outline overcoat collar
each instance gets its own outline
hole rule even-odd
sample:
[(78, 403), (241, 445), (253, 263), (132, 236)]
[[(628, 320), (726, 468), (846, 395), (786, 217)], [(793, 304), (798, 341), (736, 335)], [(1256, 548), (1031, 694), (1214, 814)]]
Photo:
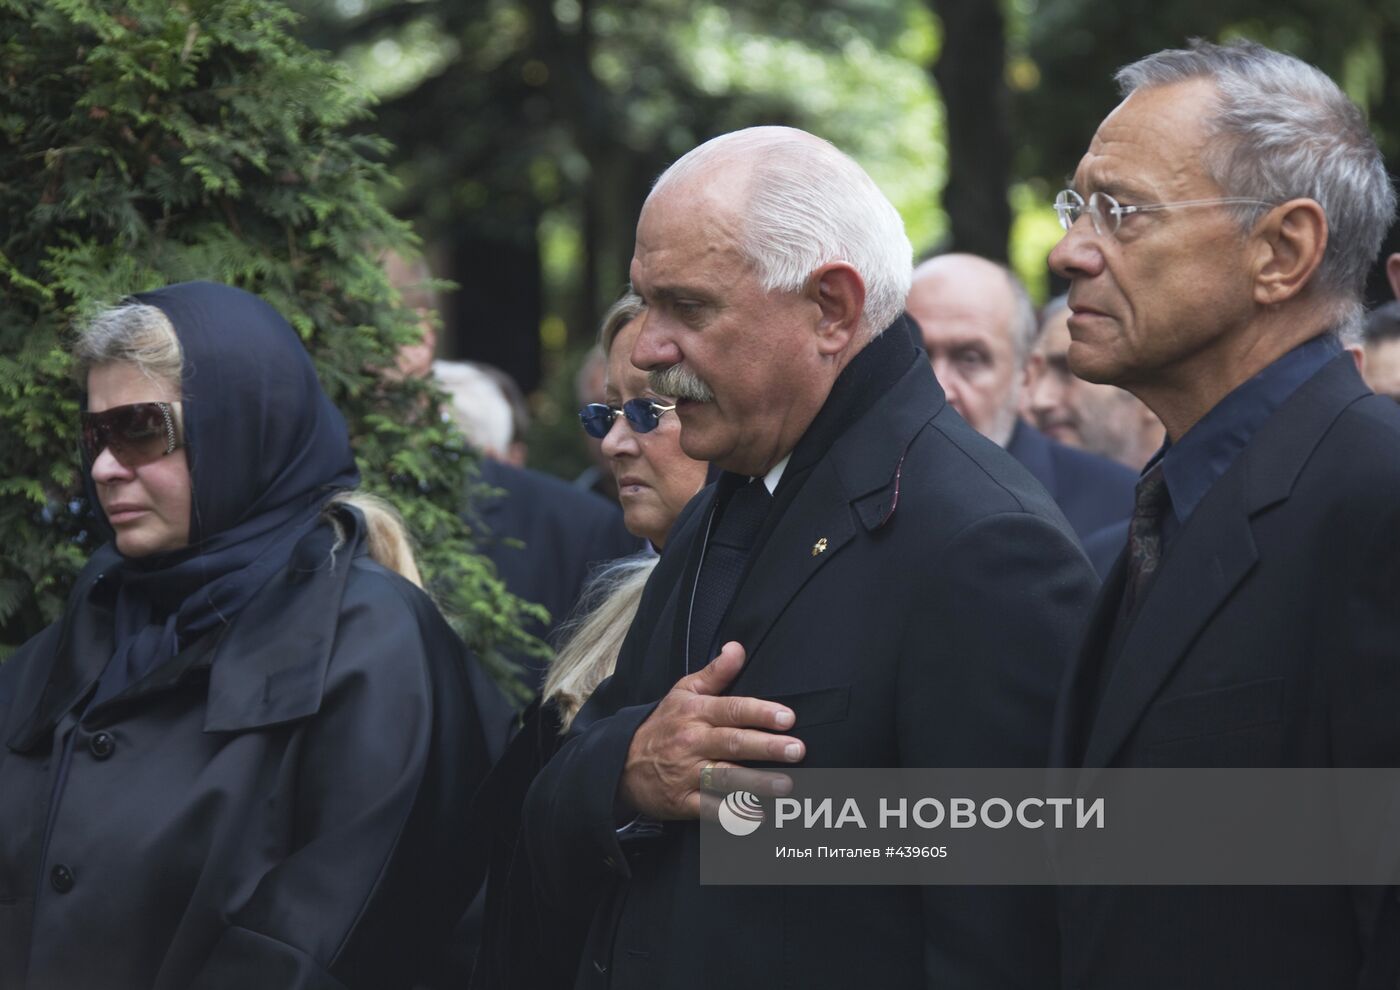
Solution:
[[(363, 524), (358, 514), (343, 508), (337, 512), (348, 532), (345, 544), (332, 552), (336, 535), (329, 525), (320, 525), (300, 541), (287, 568), (269, 580), (229, 627), (207, 634), (86, 715), (88, 725), (108, 724), (141, 699), (207, 673), (209, 680), (205, 732), (240, 731), (265, 727), (312, 715), (319, 709), (352, 556), (364, 552)], [(47, 657), (36, 656), (33, 661), (48, 664), (48, 674), (36, 680), (38, 698), (16, 698), (14, 726), (5, 743), (14, 751), (31, 751), (46, 743), (63, 716), (74, 709), (91, 690), (111, 652), (112, 626), (111, 604), (102, 586), (104, 559), (96, 555), (80, 577), (61, 627), (56, 646)]]
[(1056, 723), (1052, 757), (1057, 765), (1070, 765), (1081, 748), (1074, 737), (1075, 726), (1094, 719), (1082, 748), (1085, 767), (1109, 766), (1205, 624), (1219, 611), (1258, 561), (1252, 518), (1289, 498), (1302, 469), (1331, 426), (1350, 404), (1369, 394), (1349, 355), (1340, 355), (1299, 388), (1261, 428), (1247, 449), (1206, 495), (1174, 541), (1125, 640), (1096, 714), (1086, 711), (1124, 585), (1126, 566), (1121, 555), (1106, 581), (1083, 649), (1067, 675), (1066, 699)]
[[(731, 606), (719, 627), (720, 641), (738, 640), (751, 658), (739, 680), (756, 665), (753, 659), (771, 626), (811, 577), (839, 554), (860, 529), (874, 531), (886, 524), (897, 509), (903, 457), (916, 436), (946, 403), (925, 356), (912, 347), (903, 317), (868, 347), (874, 360), (861, 369), (853, 361), (848, 388), (836, 389), (798, 445), (775, 497), (777, 504), (762, 532)], [(711, 486), (701, 496), (685, 527), (695, 537), (685, 543), (686, 559), (672, 634), (671, 655), (678, 660), (671, 677), (683, 675), (691, 597), (703, 555), (707, 531), (716, 506), (718, 486)], [(713, 658), (691, 658), (687, 668), (693, 672)]]

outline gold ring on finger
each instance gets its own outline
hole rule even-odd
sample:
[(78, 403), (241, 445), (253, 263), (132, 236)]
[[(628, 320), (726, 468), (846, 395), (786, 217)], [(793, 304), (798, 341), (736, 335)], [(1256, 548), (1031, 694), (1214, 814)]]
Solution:
[(708, 791), (713, 789), (713, 781), (712, 776), (716, 766), (713, 762), (709, 762), (703, 768), (700, 775), (700, 780), (701, 788)]

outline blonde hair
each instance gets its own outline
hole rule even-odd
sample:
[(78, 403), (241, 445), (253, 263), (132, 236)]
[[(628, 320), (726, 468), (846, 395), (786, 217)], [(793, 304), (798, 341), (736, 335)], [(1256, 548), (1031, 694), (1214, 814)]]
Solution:
[(335, 495), (326, 503), (324, 514), (335, 530), (337, 538), (332, 555), (343, 545), (345, 538), (344, 524), (338, 519), (334, 509), (340, 506), (348, 506), (358, 511), (365, 521), (368, 547), (371, 558), (382, 566), (399, 574), (420, 588), (425, 587), (416, 560), (412, 538), (400, 514), (393, 505), (381, 497), (360, 491), (344, 491)]
[(645, 306), (641, 297), (629, 289), (617, 300), (612, 305), (605, 314), (600, 326), (599, 337), (599, 344), (603, 353), (608, 354), (616, 337), (624, 327), (640, 316)]
[(567, 731), (578, 712), (600, 683), (612, 674), (621, 647), (638, 609), (643, 590), (659, 558), (654, 555), (623, 558), (607, 566), (589, 582), (571, 619), (562, 628), (566, 641), (551, 665), (542, 692), (543, 701), (554, 701), (561, 714), (561, 733)]
[(166, 314), (157, 307), (138, 303), (125, 303), (103, 311), (79, 329), (72, 351), (75, 377), (85, 390), (87, 375), (96, 366), (117, 363), (133, 364), (147, 377), (170, 388), (177, 396), (181, 391), (183, 354), (177, 334)]

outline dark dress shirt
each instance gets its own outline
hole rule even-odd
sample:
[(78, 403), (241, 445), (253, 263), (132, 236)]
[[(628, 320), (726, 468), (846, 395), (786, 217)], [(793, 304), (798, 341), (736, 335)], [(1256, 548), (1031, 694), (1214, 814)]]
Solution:
[(1172, 502), (1163, 524), (1163, 547), (1169, 544), (1214, 483), (1227, 471), (1266, 420), (1304, 383), (1343, 350), (1336, 336), (1329, 333), (1300, 344), (1228, 394), (1174, 445), (1169, 439), (1144, 469), (1144, 473), (1160, 459), (1163, 463), (1163, 473)]

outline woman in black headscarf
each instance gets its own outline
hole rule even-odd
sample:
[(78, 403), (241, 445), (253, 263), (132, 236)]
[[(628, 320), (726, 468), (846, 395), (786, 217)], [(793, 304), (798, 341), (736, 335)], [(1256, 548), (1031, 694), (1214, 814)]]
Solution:
[(358, 478), (344, 422), (319, 386), (312, 363), (294, 331), (272, 307), (244, 291), (209, 283), (185, 283), (137, 296), (89, 324), (74, 350), (85, 387), (83, 445), (94, 509), (113, 535), (76, 581), (65, 615), (0, 667), (0, 988), (264, 988), (407, 987), (480, 882), (466, 832), (468, 799), (489, 765), (482, 713), (496, 714), (491, 689), (425, 594), (393, 569), (417, 579), (401, 524), (379, 504), (353, 493)]

